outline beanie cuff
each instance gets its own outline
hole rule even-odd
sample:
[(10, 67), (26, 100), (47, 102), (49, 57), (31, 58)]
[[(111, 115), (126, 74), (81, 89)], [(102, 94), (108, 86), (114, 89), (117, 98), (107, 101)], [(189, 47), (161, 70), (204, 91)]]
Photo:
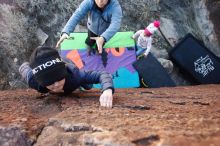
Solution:
[(146, 28), (144, 31), (145, 35), (150, 36), (153, 34)]
[(35, 75), (34, 76), (36, 80), (40, 85), (44, 87), (54, 84), (54, 83), (63, 79), (67, 76), (67, 70), (64, 64), (65, 63), (61, 64), (60, 64), (55, 67), (51, 68), (49, 68), (45, 71), (41, 73), (39, 73)]

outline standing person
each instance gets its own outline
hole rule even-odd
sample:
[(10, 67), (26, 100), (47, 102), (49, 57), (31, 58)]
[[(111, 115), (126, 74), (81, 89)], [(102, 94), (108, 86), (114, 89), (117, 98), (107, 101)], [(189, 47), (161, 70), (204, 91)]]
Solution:
[(73, 14), (67, 23), (62, 31), (62, 33), (61, 37), (57, 43), (56, 47), (59, 47), (63, 40), (69, 38), (69, 34), (73, 31), (78, 23), (88, 14), (88, 19), (87, 23), (88, 31), (88, 36), (85, 42), (87, 45), (89, 53), (91, 52), (92, 46), (96, 43), (98, 50), (99, 54), (102, 54), (104, 43), (108, 41), (120, 28), (122, 16), (122, 12), (121, 7), (118, 1), (119, 0), (83, 0), (79, 7)]
[(145, 57), (146, 56), (149, 54), (152, 44), (152, 35), (153, 35), (155, 31), (157, 31), (160, 26), (160, 22), (158, 21), (154, 21), (154, 22), (149, 24), (144, 30), (139, 30), (131, 37), (136, 40), (137, 38), (137, 47), (138, 49), (136, 53), (137, 56), (141, 55), (143, 52)]
[(101, 83), (101, 89), (102, 93), (100, 97), (100, 105), (106, 107), (112, 107), (114, 87), (113, 86), (112, 76), (108, 73), (104, 71), (91, 71), (87, 72), (82, 70), (79, 70), (74, 63), (66, 58), (61, 58), (57, 50), (53, 48), (47, 47), (39, 47), (35, 49), (30, 58), (30, 63), (26, 62), (21, 65), (19, 69), (19, 72), (25, 80), (29, 86), (29, 87), (34, 89), (41, 93), (54, 92), (59, 92), (70, 93), (81, 86), (82, 87), (88, 90), (92, 88), (92, 84)]

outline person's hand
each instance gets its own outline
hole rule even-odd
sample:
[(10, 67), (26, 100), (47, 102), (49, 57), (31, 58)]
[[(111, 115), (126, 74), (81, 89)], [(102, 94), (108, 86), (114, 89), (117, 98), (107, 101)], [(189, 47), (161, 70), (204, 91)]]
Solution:
[(90, 39), (95, 40), (97, 45), (99, 54), (102, 54), (103, 46), (103, 45), (105, 41), (106, 40), (102, 37), (90, 37)]
[(148, 55), (144, 54), (143, 53), (144, 58), (147, 58)]
[(112, 106), (113, 100), (112, 89), (108, 89), (104, 91), (103, 92), (100, 97), (99, 102), (100, 100), (100, 105), (104, 107), (108, 107), (111, 108)]
[(133, 36), (132, 34), (131, 39), (135, 39), (134, 34)]
[(64, 39), (69, 39), (70, 37), (68, 34), (64, 33), (63, 33), (56, 45), (56, 48), (59, 48), (61, 43), (62, 43)]

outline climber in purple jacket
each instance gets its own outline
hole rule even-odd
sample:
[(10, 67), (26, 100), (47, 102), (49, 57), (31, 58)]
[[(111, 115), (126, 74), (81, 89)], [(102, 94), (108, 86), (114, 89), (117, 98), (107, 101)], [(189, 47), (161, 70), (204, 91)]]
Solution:
[(101, 91), (102, 93), (100, 97), (100, 105), (106, 107), (112, 107), (114, 87), (113, 86), (112, 76), (108, 73), (104, 71), (87, 71), (79, 70), (74, 63), (70, 60), (66, 58), (61, 58), (57, 50), (53, 48), (47, 47), (39, 47), (35, 49), (30, 58), (30, 63), (28, 62), (23, 63), (20, 67), (19, 70), (20, 73), (30, 87), (42, 93), (53, 92), (58, 93), (56, 92), (72, 93), (76, 88), (82, 87), (87, 90), (91, 89), (93, 84), (101, 83)]

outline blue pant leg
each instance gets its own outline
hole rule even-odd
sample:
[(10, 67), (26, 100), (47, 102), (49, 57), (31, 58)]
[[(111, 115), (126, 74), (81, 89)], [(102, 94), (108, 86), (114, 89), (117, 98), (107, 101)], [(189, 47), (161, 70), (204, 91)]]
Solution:
[(137, 46), (138, 50), (137, 49), (136, 56), (142, 55), (141, 54), (146, 50), (142, 48), (143, 47)]

